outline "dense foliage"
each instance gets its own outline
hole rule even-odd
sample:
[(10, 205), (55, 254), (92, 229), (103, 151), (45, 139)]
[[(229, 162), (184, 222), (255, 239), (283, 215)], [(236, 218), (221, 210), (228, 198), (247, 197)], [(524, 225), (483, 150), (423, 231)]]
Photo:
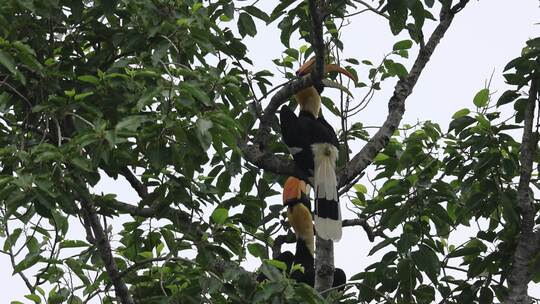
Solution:
[[(241, 38), (265, 30), (256, 24), (278, 23), (284, 56), (273, 62), (284, 78), (294, 79), (294, 68), (313, 53), (307, 1), (281, 0), (272, 12), (263, 12), (254, 1), (140, 0), (5, 0), (0, 2), (0, 231), (4, 239), (2, 252), (11, 258), (14, 273), (24, 280), (29, 292), (24, 297), (37, 303), (80, 303), (88, 301), (115, 302), (114, 289), (82, 205), (91, 202), (97, 209), (111, 244), (115, 262), (135, 301), (143, 303), (319, 303), (325, 301), (314, 289), (287, 279), (270, 250), (278, 234), (291, 233), (283, 218), (281, 206), (270, 206), (269, 198), (280, 193), (284, 176), (263, 170), (243, 158), (242, 144), (254, 137), (267, 97), (273, 95), (277, 77), (267, 70), (252, 70), (256, 59), (250, 56)], [(520, 229), (520, 213), (516, 205), (517, 181), (520, 175), (520, 137), (528, 95), (521, 90), (529, 85), (539, 70), (540, 39), (532, 39), (519, 57), (507, 65), (509, 90), (495, 97), (489, 87), (478, 92), (470, 108), (457, 111), (447, 130), (430, 121), (398, 130), (372, 164), (378, 175), (370, 182), (364, 177), (349, 192), (359, 217), (367, 220), (377, 238), (369, 253), (385, 252), (381, 260), (352, 277), (345, 293), (332, 292), (327, 301), (403, 303), (430, 303), (444, 298), (447, 303), (492, 303), (496, 297), (500, 302), (507, 296), (507, 279)], [(357, 85), (367, 104), (382, 81), (408, 75), (403, 64), (414, 44), (424, 48), (423, 24), (436, 19), (441, 3), (430, 0), (403, 1), (381, 0), (373, 10), (389, 20), (389, 28), (394, 35), (407, 30), (412, 40), (397, 41), (379, 66), (364, 58), (349, 58), (341, 62), (361, 80)], [(340, 168), (356, 153), (348, 147), (352, 141), (368, 141), (369, 135), (354, 115), (361, 107), (349, 106), (349, 97), (342, 97), (341, 104), (324, 98), (324, 106), (341, 120), (339, 136), (342, 143)], [(360, 1), (327, 1), (323, 33), (330, 57), (338, 59), (344, 47), (339, 35), (346, 17), (364, 8)], [(99, 194), (92, 190), (99, 181), (125, 177), (141, 200), (125, 203), (112, 194)], [(260, 268), (269, 280), (258, 284), (255, 275), (239, 267), (249, 254), (266, 262)], [(468, 225), (478, 225), (478, 234), (463, 244), (449, 244), (448, 238)], [(287, 150), (281, 142), (275, 118), (268, 148), (274, 154), (287, 155)], [(290, 47), (291, 34), (303, 40), (301, 48)], [(538, 261), (533, 260), (534, 280), (540, 280)], [(349, 91), (335, 80), (324, 84)], [(73, 231), (86, 231), (86, 236), (73, 236)], [(530, 185), (538, 187), (537, 175)]]

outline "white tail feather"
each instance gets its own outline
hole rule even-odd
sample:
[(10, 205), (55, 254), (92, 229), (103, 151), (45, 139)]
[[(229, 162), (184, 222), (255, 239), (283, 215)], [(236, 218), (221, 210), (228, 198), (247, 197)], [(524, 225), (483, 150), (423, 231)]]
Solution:
[(337, 193), (337, 180), (335, 172), (336, 161), (338, 154), (338, 149), (330, 143), (318, 143), (312, 145), (312, 149), (314, 156), (314, 188), (318, 192), (314, 194), (316, 198), (324, 198), (336, 201), (338, 200)]
[(326, 218), (322, 218), (315, 215), (314, 220), (315, 224), (315, 228), (318, 236), (325, 240), (329, 240), (338, 241), (342, 238), (342, 226), (341, 215), (337, 221), (332, 219)]
[(323, 239), (337, 241), (341, 239), (342, 233), (342, 229), (341, 214), (339, 208), (337, 189), (337, 180), (335, 172), (336, 163), (338, 155), (338, 149), (330, 143), (318, 143), (312, 145), (312, 149), (314, 156), (314, 178), (315, 204), (317, 204), (317, 199), (322, 198), (328, 200), (333, 201), (337, 204), (338, 212), (338, 220), (327, 218), (323, 218), (316, 215), (314, 218), (317, 235)]

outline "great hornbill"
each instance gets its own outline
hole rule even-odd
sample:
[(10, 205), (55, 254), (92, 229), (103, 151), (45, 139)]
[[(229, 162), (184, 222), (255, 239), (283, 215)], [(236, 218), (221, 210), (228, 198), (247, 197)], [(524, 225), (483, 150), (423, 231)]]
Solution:
[[(283, 198), (284, 205), (287, 206), (287, 214), (288, 220), (296, 235), (296, 251), (290, 263), (290, 253), (286, 252), (282, 253), (278, 259), (281, 257), (286, 259), (284, 261), (290, 269), (292, 263), (299, 264), (304, 268), (304, 272), (299, 271), (295, 271), (291, 274), (291, 278), (295, 279), (296, 281), (305, 283), (313, 287), (315, 279), (314, 264), (314, 233), (309, 196), (309, 186), (303, 181), (294, 177), (289, 177), (284, 185)], [(334, 272), (334, 280), (333, 287), (340, 286), (346, 283), (346, 276), (342, 269), (336, 268)]]
[[(338, 241), (341, 237), (341, 217), (338, 199), (335, 169), (338, 155), (338, 139), (331, 125), (320, 115), (321, 107), (321, 98), (315, 87), (311, 86), (298, 92), (294, 97), (301, 108), (298, 117), (285, 104), (280, 111), (280, 121), (283, 140), (293, 155), (294, 161), (310, 178), (309, 182), (314, 186), (315, 198), (315, 228), (318, 236), (323, 239)], [(355, 78), (350, 72), (334, 64), (325, 64), (325, 72), (339, 72), (354, 80)], [(306, 75), (310, 72), (316, 62), (313, 58), (305, 62), (297, 72), (298, 76)]]

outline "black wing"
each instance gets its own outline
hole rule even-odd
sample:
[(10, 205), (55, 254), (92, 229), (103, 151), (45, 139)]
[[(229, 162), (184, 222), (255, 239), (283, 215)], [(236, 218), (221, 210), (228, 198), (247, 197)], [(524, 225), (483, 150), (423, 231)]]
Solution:
[(294, 112), (290, 110), (288, 106), (285, 105), (280, 108), (280, 123), (282, 136), (283, 140), (288, 147), (299, 147), (300, 143), (300, 139), (298, 137), (298, 117), (294, 113)]
[(320, 123), (320, 124), (326, 128), (327, 134), (330, 138), (330, 143), (335, 146), (338, 147), (339, 147), (339, 142), (336, 134), (332, 126), (321, 116), (320, 115), (318, 119), (317, 119)]

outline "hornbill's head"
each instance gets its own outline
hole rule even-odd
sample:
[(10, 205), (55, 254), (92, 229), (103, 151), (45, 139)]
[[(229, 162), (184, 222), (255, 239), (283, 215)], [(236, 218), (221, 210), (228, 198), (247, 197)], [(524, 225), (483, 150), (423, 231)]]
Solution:
[[(297, 243), (305, 243), (305, 246), (310, 255), (313, 256), (314, 250), (314, 234), (312, 218), (310, 209), (309, 192), (309, 186), (303, 181), (295, 177), (289, 177), (285, 183), (283, 193), (283, 202), (288, 208), (287, 213), (289, 222), (294, 229), (297, 239)], [(296, 252), (297, 256), (302, 253)]]
[[(320, 109), (321, 99), (315, 87), (311, 86), (298, 92), (295, 96), (295, 98), (299, 105), (301, 110), (310, 112), (314, 117), (318, 117)], [(356, 82), (355, 76), (345, 69), (337, 65), (333, 64), (325, 64), (324, 74), (331, 72), (337, 72), (347, 76), (351, 79)], [(297, 76), (302, 76), (310, 73), (315, 65), (315, 56), (305, 62), (296, 73)]]

